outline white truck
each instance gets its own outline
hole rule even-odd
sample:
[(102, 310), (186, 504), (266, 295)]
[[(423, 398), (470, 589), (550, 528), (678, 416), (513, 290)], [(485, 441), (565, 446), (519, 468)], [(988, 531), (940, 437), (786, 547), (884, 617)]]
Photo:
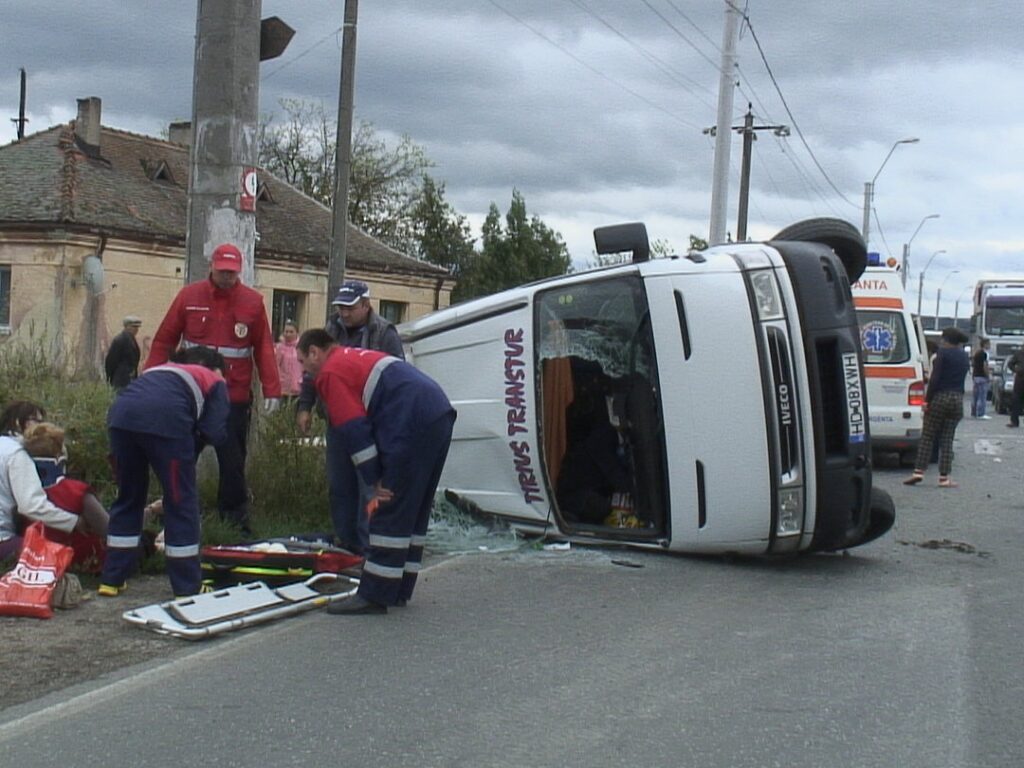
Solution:
[(990, 353), (990, 364), (1001, 364), (1010, 357), (1015, 349), (1024, 344), (1024, 278), (1016, 279), (982, 280), (977, 283), (974, 291), (971, 333), (971, 348), (977, 350), (978, 338), (987, 338), (991, 342)]
[(1011, 410), (1015, 374), (1007, 369), (1006, 363), (1015, 350), (1024, 344), (1024, 278), (1008, 279), (979, 280), (974, 291), (970, 341), (972, 351), (978, 349), (979, 341), (983, 338), (990, 340), (989, 361), (992, 371), (991, 394), (994, 410), (1001, 414)]
[(650, 260), (645, 226), (628, 224), (594, 230), (598, 253), (633, 252), (630, 263), (544, 280), (439, 311), (401, 327), (410, 361), (441, 383), (459, 413), (450, 454), (439, 487), (454, 504), (503, 518), (525, 532), (575, 541), (611, 542), (689, 552), (771, 554), (843, 549), (871, 541), (891, 528), (895, 512), (889, 495), (872, 487), (870, 442), (864, 378), (850, 284), (864, 269), (867, 255), (858, 231), (844, 221), (818, 218), (785, 228), (772, 242), (723, 245), (681, 256)]

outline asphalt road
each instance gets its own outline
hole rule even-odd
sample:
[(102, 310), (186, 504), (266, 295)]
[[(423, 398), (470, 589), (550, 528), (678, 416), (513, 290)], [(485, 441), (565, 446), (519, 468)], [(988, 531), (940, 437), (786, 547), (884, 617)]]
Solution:
[(898, 522), (891, 535), (850, 553), (771, 561), (688, 558), (621, 550), (529, 551), (455, 558), (425, 572), (414, 602), (385, 616), (335, 618), (320, 612), (206, 643), (186, 644), (173, 657), (3, 712), (0, 722), (0, 765), (7, 766), (319, 766), (716, 766), (976, 768), (1024, 766), (1024, 701), (1022, 575), (1024, 435), (998, 418), (961, 424), (954, 473), (960, 489), (937, 489), (934, 467), (925, 484), (911, 489), (899, 483), (909, 470), (880, 467), (875, 480), (896, 497)]

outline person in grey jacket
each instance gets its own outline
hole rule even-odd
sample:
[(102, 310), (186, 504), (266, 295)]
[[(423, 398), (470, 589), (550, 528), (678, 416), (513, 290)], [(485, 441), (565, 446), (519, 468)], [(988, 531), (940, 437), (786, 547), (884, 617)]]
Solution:
[[(380, 351), (404, 361), (404, 352), (400, 337), (394, 325), (374, 312), (370, 302), (370, 287), (362, 281), (352, 280), (344, 283), (332, 303), (337, 310), (324, 327), (327, 332), (340, 346)], [(361, 554), (368, 546), (368, 523), (364, 511), (372, 489), (364, 487), (355, 471), (350, 468), (348, 472), (329, 473), (330, 514), (337, 538), (343, 547)], [(301, 434), (307, 434), (311, 423), (311, 413), (316, 401), (316, 393), (312, 377), (305, 374), (296, 407), (296, 423)], [(328, 456), (332, 456), (332, 438), (328, 431)]]

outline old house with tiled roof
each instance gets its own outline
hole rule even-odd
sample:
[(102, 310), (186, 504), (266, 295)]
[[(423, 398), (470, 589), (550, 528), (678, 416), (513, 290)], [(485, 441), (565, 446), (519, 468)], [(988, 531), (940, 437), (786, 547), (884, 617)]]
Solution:
[[(79, 369), (97, 370), (110, 338), (121, 330), (121, 317), (135, 314), (144, 320), (139, 339), (145, 346), (184, 280), (189, 156), (186, 131), (171, 132), (171, 142), (99, 126), (98, 99), (80, 100), (78, 119), (0, 147), (0, 341), (39, 339)], [(327, 309), (327, 272), (332, 212), (275, 177), (260, 171), (256, 210), (255, 288), (262, 293), (277, 331), (286, 319), (294, 319), (303, 328), (322, 325)], [(346, 277), (367, 281), (376, 310), (393, 321), (407, 321), (449, 304), (453, 282), (444, 270), (395, 251), (350, 225), (347, 244)]]

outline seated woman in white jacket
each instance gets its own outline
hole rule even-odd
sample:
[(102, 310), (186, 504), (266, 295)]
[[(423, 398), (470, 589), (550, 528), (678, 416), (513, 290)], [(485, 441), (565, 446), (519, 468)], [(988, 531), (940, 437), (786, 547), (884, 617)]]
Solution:
[(69, 532), (78, 527), (89, 527), (85, 519), (57, 507), (49, 501), (43, 488), (33, 460), (21, 445), (20, 435), (26, 427), (45, 418), (44, 408), (24, 400), (10, 403), (0, 416), (0, 467), (0, 561), (19, 554), (23, 539), (18, 535), (16, 513), (33, 521), (38, 520), (51, 527)]

